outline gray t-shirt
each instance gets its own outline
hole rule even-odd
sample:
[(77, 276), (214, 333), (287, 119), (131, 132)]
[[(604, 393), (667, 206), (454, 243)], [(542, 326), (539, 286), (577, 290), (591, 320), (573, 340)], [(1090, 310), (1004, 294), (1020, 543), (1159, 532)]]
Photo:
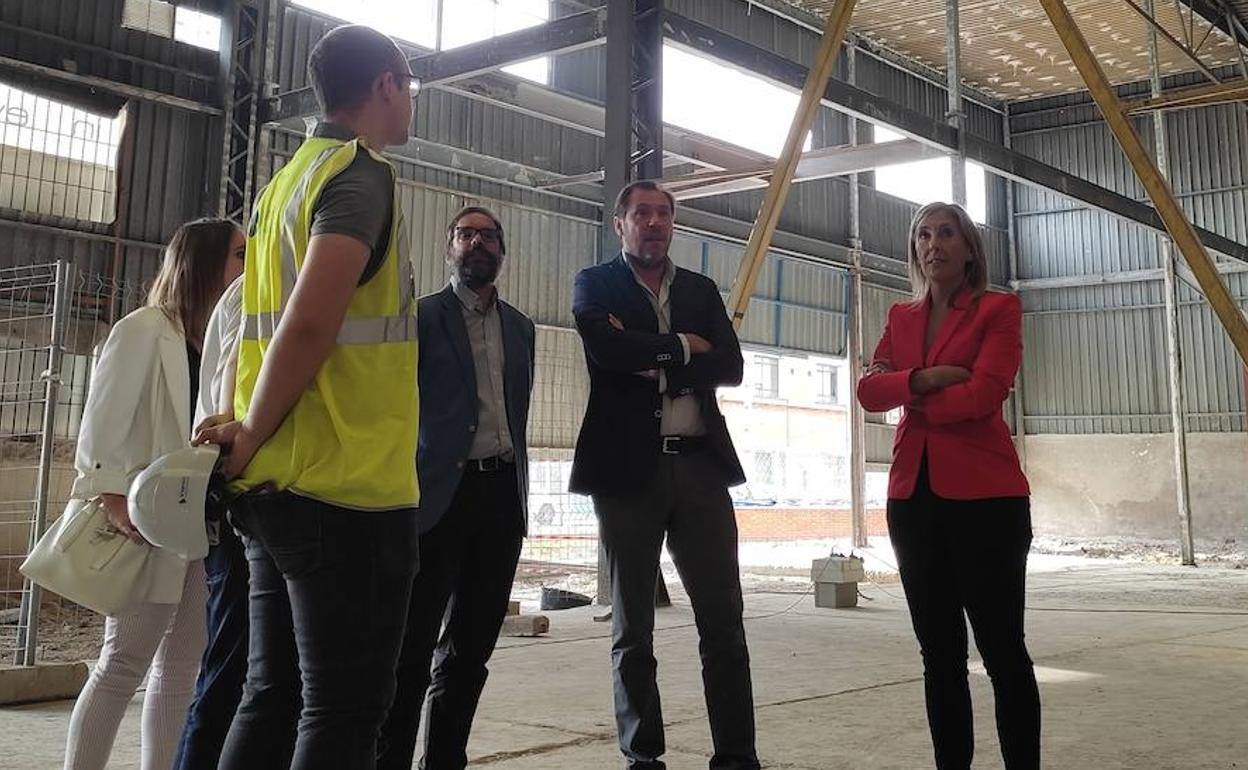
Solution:
[[(359, 283), (363, 285), (379, 270), (389, 246), (392, 222), (395, 178), (390, 166), (376, 160), (367, 152), (360, 151), (350, 166), (327, 183), (321, 192), (312, 214), (311, 235), (330, 234), (345, 235), (372, 246), (372, 253)], [(313, 132), (313, 136), (350, 141), (356, 137), (348, 129), (322, 120)]]

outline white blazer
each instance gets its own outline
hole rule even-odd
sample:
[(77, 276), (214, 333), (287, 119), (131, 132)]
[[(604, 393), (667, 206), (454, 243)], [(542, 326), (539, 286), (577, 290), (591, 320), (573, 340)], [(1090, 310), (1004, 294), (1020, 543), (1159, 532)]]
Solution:
[[(88, 499), (105, 493), (127, 495), (131, 480), (154, 459), (185, 446), (189, 443), (191, 410), (189, 372), (185, 338), (159, 308), (145, 307), (116, 322), (98, 355), (92, 376), (78, 440), (75, 463), (78, 474), (72, 489), (73, 498)], [(158, 548), (151, 567), (155, 570), (146, 602), (179, 603), (188, 563), (178, 555)]]

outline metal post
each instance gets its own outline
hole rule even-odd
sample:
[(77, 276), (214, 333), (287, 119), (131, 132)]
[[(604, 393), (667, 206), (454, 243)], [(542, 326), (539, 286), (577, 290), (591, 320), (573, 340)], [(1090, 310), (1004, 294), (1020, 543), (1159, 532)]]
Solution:
[[(1191, 566), (1195, 564), (1193, 543), (1186, 435), (1182, 364), (1182, 353), (1177, 291), (1176, 259), (1168, 239), (1158, 236), (1159, 256), (1163, 266), (1167, 358), (1176, 488), (1176, 499), (1178, 510), (1181, 560), (1184, 565)], [(1154, 149), (1158, 169), (1163, 177), (1169, 178), (1169, 169), (1165, 111), (1153, 111)], [(1151, 95), (1155, 98), (1161, 95), (1162, 89), (1158, 51), (1158, 36), (1155, 28), (1150, 26), (1148, 41), (1150, 64)], [(1145, 0), (1148, 15), (1153, 15), (1153, 0)]]
[(1248, 363), (1248, 321), (1218, 274), (1216, 267), (1198, 236), (1123, 110), (1113, 88), (1063, 0), (1039, 0), (1110, 128), (1149, 195), (1158, 216), (1186, 261), (1222, 325), (1230, 337), (1242, 362)]
[[(66, 262), (59, 260), (56, 264), (51, 329), (47, 368), (41, 375), (45, 385), (34, 518), (30, 529), (27, 553), (31, 551), (46, 528), (49, 499), (49, 484), (54, 448), (53, 444), (57, 406), (61, 381), (61, 369), (68, 296), (72, 289), (73, 266)], [(30, 588), (24, 592), (20, 626), (22, 633), (18, 645), (22, 651), (21, 665), (32, 666), (36, 663), (41, 597), (41, 588), (28, 580), (23, 580)]]
[[(1025, 359), (1020, 365), (1014, 384), (1013, 405), (1016, 445), (1021, 465), (1025, 473), (1027, 469), (1026, 425), (1024, 393), (1023, 388)], [(1014, 182), (1008, 179), (1002, 178), (1006, 191), (1007, 240), (1008, 248), (1009, 279), (1012, 283), (1020, 280), (1015, 209)], [(1003, 142), (1005, 147), (1012, 148), (1010, 105), (1006, 103), (1003, 117)]]
[[(634, 179), (658, 179), (662, 177), (663, 159), (662, 82), (663, 0), (609, 0), (608, 7), (603, 209), (598, 258), (600, 262), (614, 258), (621, 246), (613, 227), (613, 204), (620, 191)], [(610, 604), (610, 576), (605, 550), (599, 543), (597, 600), (599, 604)], [(670, 604), (661, 569), (656, 584), (656, 602), (660, 607)]]
[(740, 328), (776, 229), (796, 168), (806, 136), (821, 105), (821, 98), (831, 77), (842, 41), (845, 37), (856, 0), (838, 0), (829, 15), (826, 27), (813, 63), (806, 76), (798, 106), (783, 149), (754, 223), (729, 299), (728, 308), (735, 328)]
[(959, 152), (950, 158), (952, 195), (954, 202), (963, 207), (967, 204), (966, 158), (964, 148), (963, 132), (965, 124), (961, 93), (960, 70), (960, 33), (959, 0), (946, 0), (946, 21), (947, 85), (948, 105), (947, 118), (949, 125), (957, 130)]
[[(850, 239), (852, 267), (849, 273), (850, 301), (847, 311), (847, 339), (849, 372), (850, 428), (850, 471), (851, 537), (855, 547), (866, 547), (867, 535), (865, 507), (865, 414), (856, 394), (856, 387), (863, 374), (863, 341), (862, 337), (863, 315), (862, 247), (861, 235), (859, 175), (855, 173), (849, 176)], [(856, 47), (851, 40), (846, 49), (848, 83), (856, 85)], [(858, 120), (851, 117), (848, 121), (850, 146), (858, 146)]]

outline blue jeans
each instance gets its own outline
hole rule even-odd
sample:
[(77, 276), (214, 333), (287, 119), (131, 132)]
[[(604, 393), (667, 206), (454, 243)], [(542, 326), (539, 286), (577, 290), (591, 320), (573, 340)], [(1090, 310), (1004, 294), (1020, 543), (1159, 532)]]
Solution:
[(235, 522), (243, 536), (250, 572), (250, 633), (248, 671), (242, 699), (228, 733), (219, 770), (373, 770), (378, 734), (395, 692), (395, 674), (418, 557), (415, 509), (379, 512), (349, 510), (287, 493), (244, 495), (234, 505)]
[(204, 564), (208, 588), (207, 619), (208, 643), (203, 655), (194, 695), (172, 770), (216, 770), (224, 742), (240, 700), (247, 669), (248, 631), (248, 568), (241, 539), (224, 520), (220, 527), (219, 543), (211, 547)]

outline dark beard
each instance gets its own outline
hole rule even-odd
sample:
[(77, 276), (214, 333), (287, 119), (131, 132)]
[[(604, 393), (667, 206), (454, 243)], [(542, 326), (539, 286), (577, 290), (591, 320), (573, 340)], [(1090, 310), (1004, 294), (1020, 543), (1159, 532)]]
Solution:
[[(497, 277), (500, 267), (500, 258), (483, 248), (476, 248), (462, 255), (457, 269), (458, 275), (465, 285), (474, 290), (493, 283)], [(471, 259), (479, 256), (484, 260)]]

